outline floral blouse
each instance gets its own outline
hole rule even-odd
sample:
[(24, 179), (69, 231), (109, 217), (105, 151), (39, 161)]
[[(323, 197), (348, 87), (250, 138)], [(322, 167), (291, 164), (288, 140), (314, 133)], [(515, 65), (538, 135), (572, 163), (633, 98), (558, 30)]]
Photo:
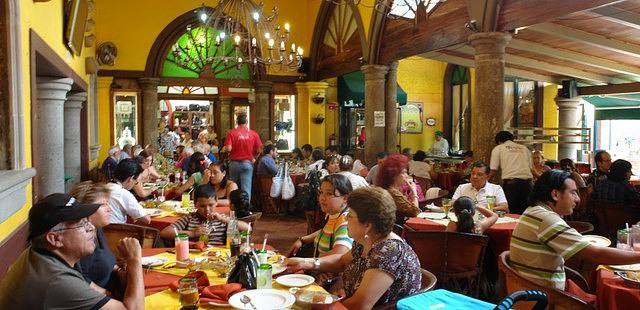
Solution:
[(421, 285), (421, 273), (420, 264), (417, 256), (413, 250), (404, 240), (398, 239), (388, 239), (373, 245), (367, 256), (362, 256), (364, 246), (354, 241), (352, 251), (353, 260), (345, 269), (342, 276), (347, 297), (352, 296), (359, 287), (366, 271), (370, 269), (377, 269), (385, 272), (392, 277), (394, 281), (387, 291), (380, 298), (376, 304), (382, 304), (397, 300), (404, 297), (418, 293)]

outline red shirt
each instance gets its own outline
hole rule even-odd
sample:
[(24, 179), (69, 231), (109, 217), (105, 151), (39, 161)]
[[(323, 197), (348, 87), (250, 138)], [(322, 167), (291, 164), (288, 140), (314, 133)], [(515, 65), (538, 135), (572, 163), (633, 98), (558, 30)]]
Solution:
[(229, 132), (225, 140), (225, 146), (231, 145), (231, 150), (229, 156), (230, 160), (238, 161), (245, 160), (254, 160), (254, 154), (262, 145), (259, 135), (255, 131), (251, 130), (245, 125), (239, 125), (238, 127), (230, 131)]

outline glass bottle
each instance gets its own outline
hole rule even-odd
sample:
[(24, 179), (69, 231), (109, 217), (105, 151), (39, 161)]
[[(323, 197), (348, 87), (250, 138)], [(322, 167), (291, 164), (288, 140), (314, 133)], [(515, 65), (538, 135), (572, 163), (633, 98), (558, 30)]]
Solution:
[(240, 253), (241, 237), (238, 227), (238, 221), (235, 215), (235, 211), (230, 211), (230, 219), (227, 225), (227, 246), (231, 252), (231, 256), (236, 256)]

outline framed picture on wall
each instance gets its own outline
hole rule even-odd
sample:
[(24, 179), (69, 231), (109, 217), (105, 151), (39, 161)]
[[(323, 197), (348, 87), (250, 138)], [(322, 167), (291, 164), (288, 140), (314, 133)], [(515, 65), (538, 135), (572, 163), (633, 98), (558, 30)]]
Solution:
[(423, 102), (407, 102), (407, 104), (403, 106), (400, 106), (400, 121), (399, 121), (401, 133), (412, 133), (421, 134), (423, 131)]

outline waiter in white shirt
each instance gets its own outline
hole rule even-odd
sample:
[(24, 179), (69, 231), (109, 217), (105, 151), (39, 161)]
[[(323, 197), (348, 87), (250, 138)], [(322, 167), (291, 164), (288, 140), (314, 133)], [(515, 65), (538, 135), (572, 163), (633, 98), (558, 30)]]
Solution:
[(478, 206), (487, 208), (487, 196), (494, 196), (496, 201), (493, 211), (500, 211), (509, 212), (509, 208), (507, 200), (501, 185), (493, 184), (488, 182), (490, 170), (487, 164), (482, 161), (476, 161), (471, 166), (470, 183), (462, 184), (457, 188), (452, 198), (454, 201), (460, 197), (465, 196), (469, 197), (475, 200)]
[(511, 213), (522, 214), (527, 207), (529, 194), (532, 190), (532, 180), (533, 176), (531, 171), (532, 167), (531, 151), (526, 146), (513, 142), (514, 138), (513, 134), (507, 131), (501, 131), (496, 134), (495, 139), (497, 146), (492, 150), (491, 154), (490, 167), (491, 171), (489, 180), (496, 174), (498, 169), (501, 169), (504, 190)]
[(441, 131), (436, 131), (435, 134), (435, 141), (432, 146), (431, 151), (433, 155), (437, 155), (448, 156), (449, 146), (449, 144), (447, 140), (443, 138), (444, 133)]

